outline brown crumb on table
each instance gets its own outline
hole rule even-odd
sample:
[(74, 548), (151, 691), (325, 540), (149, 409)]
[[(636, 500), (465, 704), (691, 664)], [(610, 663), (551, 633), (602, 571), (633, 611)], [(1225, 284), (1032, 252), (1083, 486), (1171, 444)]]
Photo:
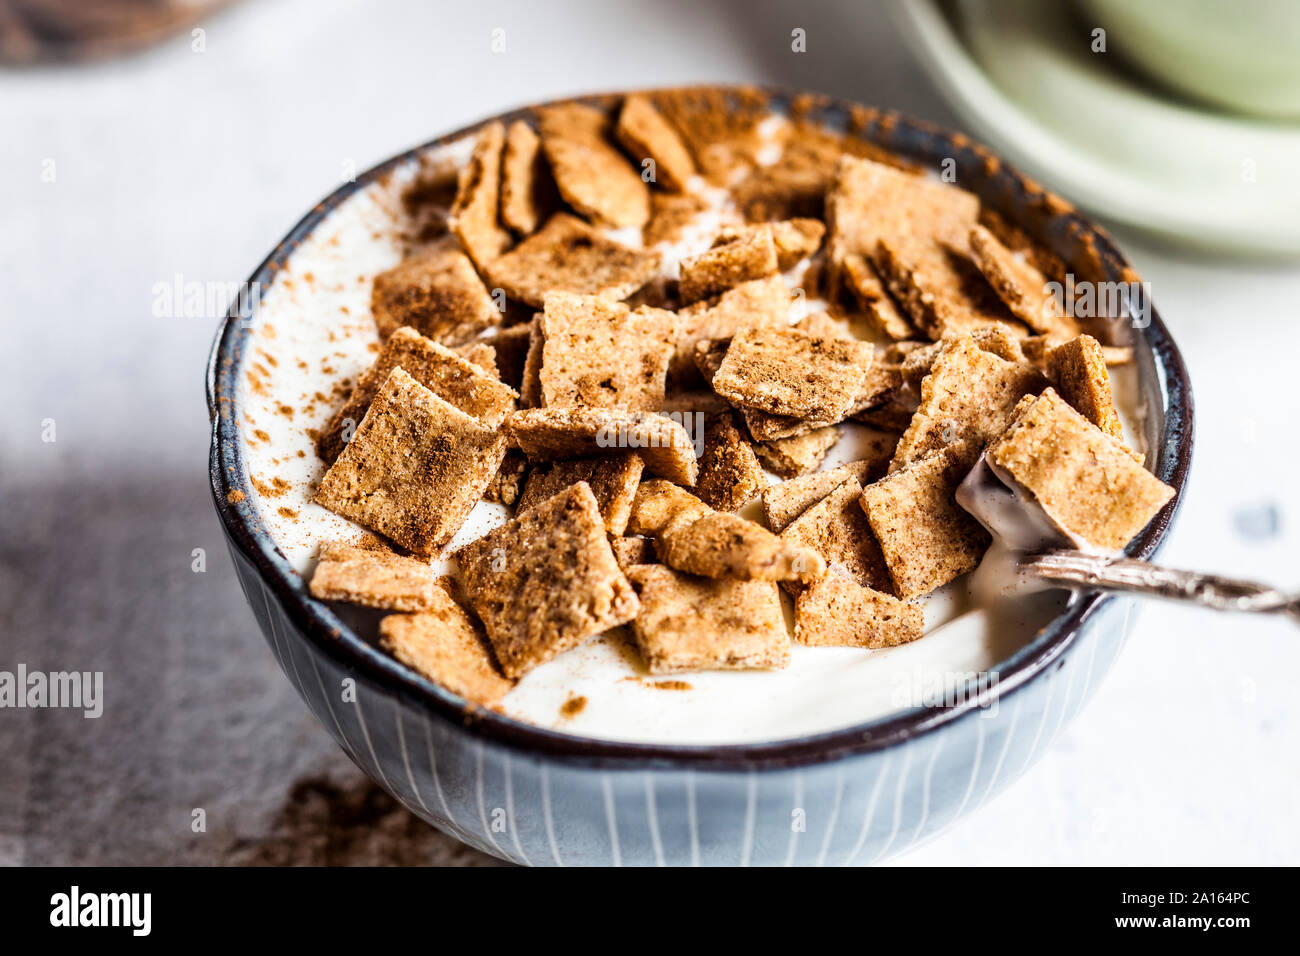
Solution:
[(392, 371), (348, 445), (323, 478), (313, 500), (332, 511), (383, 534), (421, 556), (431, 557), (457, 532), (499, 468), (507, 446), (505, 436), (458, 410), (398, 368)]
[(1126, 448), (1081, 415), (1050, 388), (1020, 413), (1014, 423), (987, 450), (988, 461), (999, 473), (1008, 475), (1033, 495), (1052, 519), (1068, 532), (1096, 547), (1119, 550), (1138, 534), (1176, 493), (1133, 459)]
[(790, 642), (776, 585), (766, 581), (708, 580), (681, 573), (659, 565), (633, 566), (628, 575), (640, 593), (641, 609), (634, 623), (637, 644), (652, 675), (702, 669), (782, 668), (789, 664)]
[(537, 308), (542, 308), (545, 293), (554, 290), (596, 295), (611, 300), (626, 299), (657, 275), (660, 257), (658, 253), (626, 246), (607, 238), (587, 223), (569, 214), (561, 212), (552, 216), (543, 227), (486, 267), (487, 280), (492, 286), (501, 288), (512, 298)]
[(506, 676), (519, 677), (540, 664), (606, 630), (634, 619), (640, 604), (613, 556), (595, 497), (583, 481), (529, 509), (458, 551), (468, 601), (481, 619)]
[(639, 170), (610, 143), (611, 122), (601, 110), (579, 104), (565, 104), (539, 109), (539, 128), (542, 147), (561, 195), (576, 210), (600, 224), (614, 227), (643, 226), (649, 217), (649, 189)]

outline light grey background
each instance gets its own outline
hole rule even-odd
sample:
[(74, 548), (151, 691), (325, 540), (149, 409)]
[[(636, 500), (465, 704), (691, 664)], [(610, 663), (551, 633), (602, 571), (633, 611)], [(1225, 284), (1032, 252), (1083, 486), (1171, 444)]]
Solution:
[[(201, 378), (217, 315), (154, 316), (155, 283), (241, 281), (303, 211), (338, 185), (348, 162), (362, 168), (447, 130), (525, 102), (584, 91), (699, 81), (763, 82), (819, 90), (961, 127), (914, 64), (880, 4), (861, 2), (450, 3), (253, 0), (204, 22), (206, 50), (195, 53), (188, 35), (126, 61), (0, 73), (0, 668), (104, 670), (106, 713), (97, 721), (64, 711), (0, 711), (0, 863), (486, 862), (398, 809), (351, 766), (277, 672), (235, 582), (206, 490), (207, 425)], [(1097, 698), (1043, 761), (998, 799), (899, 863), (1296, 863), (1299, 857), (1300, 710), (1292, 692), (1300, 645), (1288, 624), (1152, 607)], [(1164, 559), (1297, 585), (1296, 492), (1300, 273), (1294, 268), (1186, 257), (1119, 232), (1187, 357), (1197, 389), (1198, 449), (1191, 487)], [(807, 53), (790, 52), (790, 30), (806, 29)], [(490, 53), (491, 31), (505, 29), (506, 53)], [(192, 571), (193, 549), (206, 550), (207, 572)], [(207, 832), (191, 831), (194, 809), (206, 811)], [(54, 421), (56, 442), (41, 441), (47, 418)]]

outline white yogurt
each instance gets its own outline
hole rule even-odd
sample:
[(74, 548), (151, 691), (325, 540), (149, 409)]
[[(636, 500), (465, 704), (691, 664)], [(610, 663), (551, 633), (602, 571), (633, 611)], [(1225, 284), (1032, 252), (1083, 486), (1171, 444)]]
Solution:
[[(1065, 592), (1045, 592), (977, 608), (964, 577), (925, 599), (926, 638), (888, 650), (794, 647), (790, 667), (781, 671), (697, 672), (669, 678), (650, 678), (624, 632), (616, 630), (530, 672), (504, 702), (506, 713), (531, 723), (575, 734), (625, 741), (708, 744), (768, 741), (834, 730), (950, 697), (975, 674), (994, 681), (990, 673), (1063, 609)], [(355, 538), (363, 529), (309, 501), (325, 470), (315, 453), (310, 431), (323, 427), (360, 373), (372, 363), (378, 340), (368, 305), (373, 277), (401, 261), (411, 225), (399, 197), (420, 169), (413, 163), (355, 193), (321, 223), (272, 282), (253, 321), (248, 357), (239, 390), (245, 460), (257, 490), (252, 498), (275, 541), (299, 575), (309, 576), (320, 541)], [(675, 275), (681, 258), (706, 249), (720, 226), (739, 220), (723, 192), (695, 183), (709, 208), (675, 243), (662, 245), (665, 275)], [(508, 520), (508, 510), (498, 504), (478, 504), (448, 552)], [(1135, 372), (1131, 366), (1112, 370), (1125, 423), (1137, 435)], [(422, 160), (427, 165), (465, 162), (473, 143), (466, 138)], [(863, 430), (851, 424), (823, 467), (850, 460)], [(456, 573), (453, 556), (436, 562), (440, 571)], [(586, 699), (582, 708), (564, 705), (578, 696)]]

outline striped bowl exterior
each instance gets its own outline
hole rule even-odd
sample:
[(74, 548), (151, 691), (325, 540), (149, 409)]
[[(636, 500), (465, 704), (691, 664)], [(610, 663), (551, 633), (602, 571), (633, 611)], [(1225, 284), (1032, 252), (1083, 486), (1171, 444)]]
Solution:
[(414, 814), (486, 853), (524, 865), (851, 865), (877, 863), (927, 840), (998, 793), (1037, 761), (1093, 694), (1127, 636), (1133, 617), (1133, 601), (1112, 599), (1089, 618), (1048, 672), (1000, 697), (995, 708), (973, 710), (953, 722), (889, 748), (800, 768), (723, 771), (664, 768), (623, 769), (529, 754), (492, 742), (412, 705), (335, 660), (296, 628), (254, 567), (233, 545), (231, 551), (245, 594), (278, 664), (319, 720), (359, 767)]

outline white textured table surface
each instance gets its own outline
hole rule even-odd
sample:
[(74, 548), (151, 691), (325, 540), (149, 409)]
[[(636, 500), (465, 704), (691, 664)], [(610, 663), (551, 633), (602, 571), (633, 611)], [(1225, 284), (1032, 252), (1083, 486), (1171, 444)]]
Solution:
[[(522, 102), (582, 91), (697, 81), (748, 81), (816, 89), (959, 126), (902, 47), (891, 23), (861, 3), (457, 3), (254, 0), (206, 22), (203, 53), (184, 35), (142, 56), (103, 65), (0, 72), (0, 669), (104, 670), (106, 713), (96, 722), (62, 711), (0, 711), (0, 862), (485, 862), (409, 817), (364, 783), (275, 670), (234, 580), (207, 493), (202, 371), (217, 315), (154, 316), (155, 283), (241, 280), (300, 214), (337, 185), (347, 162), (362, 168), (433, 135)], [(1291, 699), (1300, 646), (1290, 625), (1152, 606), (1094, 701), (1039, 766), (977, 813), (898, 863), (1294, 863), (1300, 860), (1300, 707)], [(1184, 257), (1119, 233), (1185, 354), (1194, 379), (1198, 414), (1196, 466), (1165, 561), (1297, 584), (1300, 270)], [(808, 53), (791, 53), (790, 31), (805, 28)], [(493, 28), (505, 29), (506, 53), (489, 52)], [(207, 572), (191, 571), (193, 548), (207, 550)], [(193, 809), (206, 810), (207, 832), (191, 831)], [(41, 441), (49, 418), (58, 440)]]

